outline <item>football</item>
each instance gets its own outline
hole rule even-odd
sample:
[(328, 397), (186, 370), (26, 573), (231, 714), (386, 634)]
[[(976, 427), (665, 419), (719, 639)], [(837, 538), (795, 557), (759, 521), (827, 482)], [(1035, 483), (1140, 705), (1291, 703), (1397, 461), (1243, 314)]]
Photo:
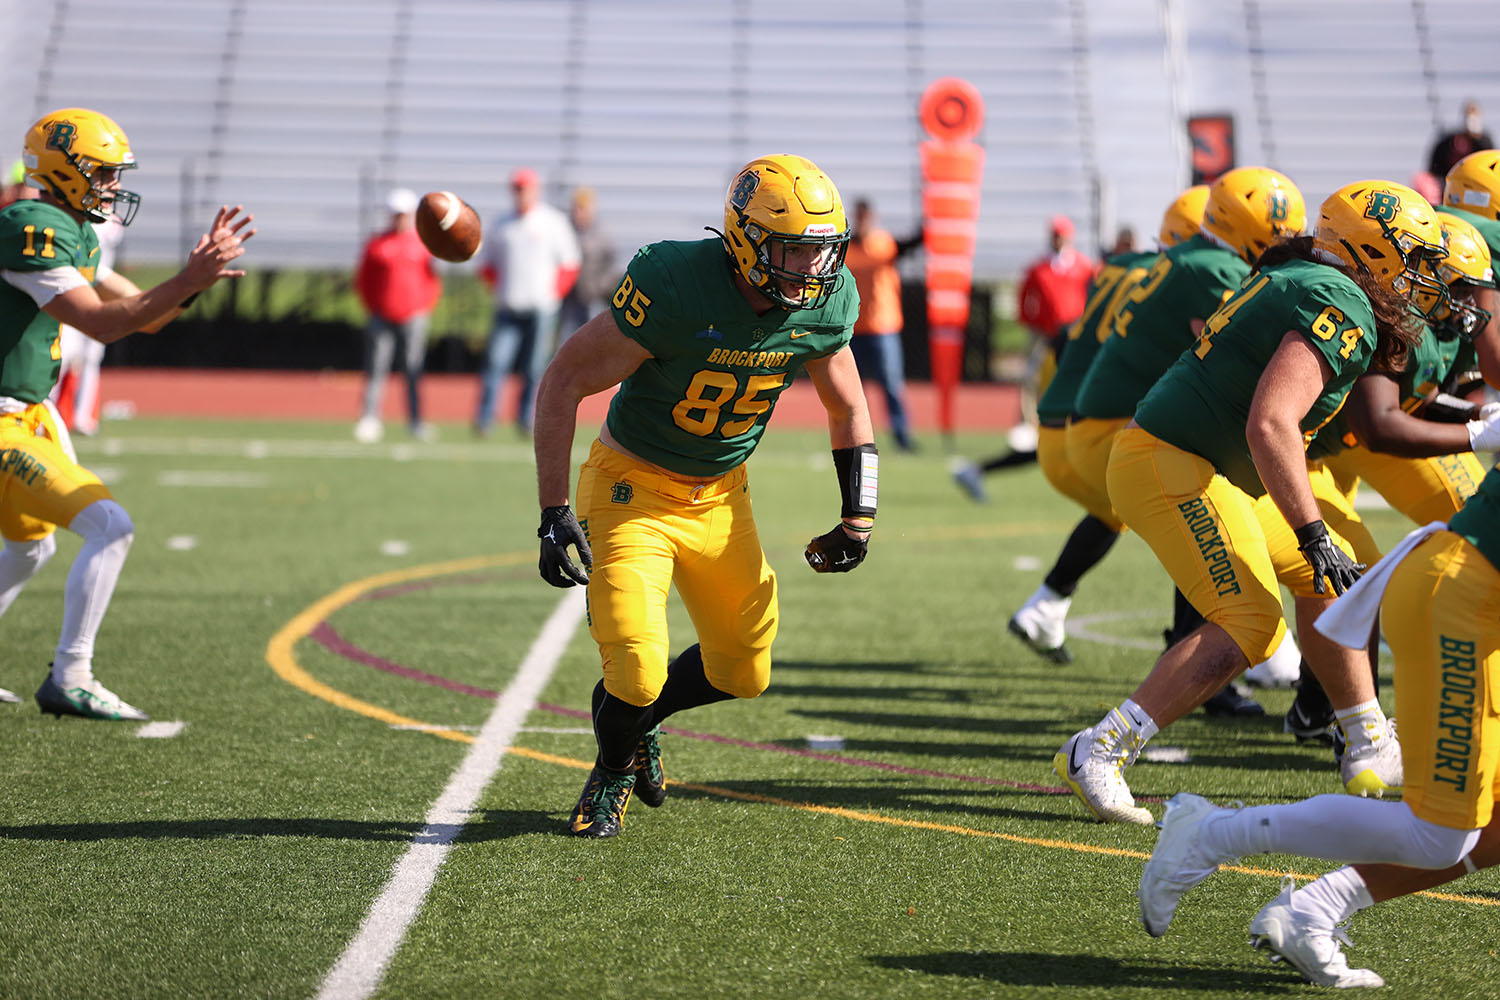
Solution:
[(478, 251), (482, 239), (480, 219), (474, 209), (452, 192), (440, 191), (426, 193), (420, 200), (415, 217), (416, 228), (420, 238), (430, 253), (443, 260), (453, 262), (467, 261)]

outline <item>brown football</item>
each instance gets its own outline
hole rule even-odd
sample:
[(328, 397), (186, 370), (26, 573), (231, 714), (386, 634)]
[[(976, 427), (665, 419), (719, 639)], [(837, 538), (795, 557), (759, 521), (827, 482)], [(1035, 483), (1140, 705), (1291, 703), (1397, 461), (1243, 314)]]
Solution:
[(438, 191), (425, 194), (418, 205), (415, 218), (417, 232), (428, 251), (440, 259), (453, 262), (467, 261), (477, 252), (481, 244), (481, 222), (475, 210), (452, 192)]

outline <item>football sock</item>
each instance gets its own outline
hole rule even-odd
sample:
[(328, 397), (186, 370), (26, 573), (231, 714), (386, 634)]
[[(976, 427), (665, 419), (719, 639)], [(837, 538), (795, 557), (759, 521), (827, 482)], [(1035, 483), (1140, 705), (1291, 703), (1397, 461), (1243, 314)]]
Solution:
[(1111, 755), (1130, 763), (1143, 745), (1160, 730), (1149, 714), (1131, 699), (1127, 699), (1117, 708), (1111, 709), (1093, 729), (1093, 739), (1097, 745)]
[(1458, 830), (1423, 821), (1414, 815), (1405, 803), (1394, 803), (1344, 794), (1326, 794), (1289, 804), (1220, 810), (1203, 821), (1198, 830), (1199, 843), (1212, 855), (1222, 859), (1274, 852), (1353, 863), (1392, 864), (1423, 868), (1446, 868), (1476, 843), (1481, 831)]
[(21, 542), (6, 541), (0, 553), (0, 614), (4, 613), (11, 605), (29, 580), (56, 551), (55, 535), (50, 534), (41, 539)]
[(679, 711), (733, 698), (734, 696), (715, 687), (708, 681), (703, 664), (700, 645), (695, 643), (680, 654), (668, 667), (668, 678), (654, 705), (650, 725), (658, 725), (671, 715)]
[(1121, 535), (1092, 514), (1081, 519), (1065, 543), (1054, 566), (1045, 579), (1047, 585), (1060, 596), (1071, 596), (1081, 578), (1104, 558)]
[(594, 689), (592, 701), (593, 726), (599, 749), (598, 764), (606, 770), (618, 773), (632, 772), (635, 752), (641, 736), (647, 730), (653, 706), (635, 706), (609, 693), (601, 680)]
[(1294, 891), (1290, 897), (1293, 910), (1313, 915), (1330, 925), (1340, 924), (1360, 910), (1373, 905), (1373, 900), (1363, 879), (1353, 867), (1346, 866), (1325, 875)]
[(1353, 750), (1378, 743), (1387, 736), (1387, 721), (1377, 700), (1372, 700), (1341, 710), (1335, 710), (1335, 717), (1344, 732), (1348, 749)]
[(1324, 719), (1333, 714), (1333, 708), (1322, 686), (1304, 658), (1300, 662), (1300, 674), (1297, 686), (1297, 691), (1294, 701), (1304, 717), (1313, 720)]
[(133, 540), (133, 524), (124, 509), (113, 500), (99, 500), (78, 513), (68, 527), (83, 538), (83, 543), (71, 567), (65, 584), (62, 629), (54, 660), (53, 677), (65, 687), (91, 680), (91, 663), (96, 637)]
[(985, 473), (1008, 468), (1035, 463), (1038, 459), (1038, 453), (1034, 450), (1020, 450), (1010, 452), (1004, 455), (989, 460), (980, 465), (980, 470)]

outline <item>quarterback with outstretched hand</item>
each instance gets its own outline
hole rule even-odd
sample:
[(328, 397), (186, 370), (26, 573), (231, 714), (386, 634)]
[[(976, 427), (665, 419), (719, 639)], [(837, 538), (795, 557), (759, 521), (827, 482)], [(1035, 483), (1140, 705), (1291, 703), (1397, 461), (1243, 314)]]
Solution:
[[(828, 414), (835, 473), (842, 500), (838, 524), (807, 544), (805, 559), (817, 573), (847, 573), (865, 559), (877, 507), (878, 459), (870, 420), (849, 344), (859, 299), (843, 262), (850, 235), (842, 201), (832, 181), (812, 162), (793, 155), (757, 158), (737, 172), (725, 195), (723, 232), (708, 240), (651, 243), (636, 254), (612, 297), (611, 307), (567, 338), (540, 383), (533, 429), (541, 509), (539, 573), (553, 586), (587, 585), (590, 631), (600, 650), (603, 676), (591, 699), (598, 757), (568, 823), (571, 834), (595, 838), (617, 835), (632, 796), (658, 807), (666, 797), (658, 728), (672, 713), (723, 699), (757, 697), (769, 684), (770, 649), (778, 627), (777, 581), (764, 556), (751, 509), (746, 461), (759, 441), (779, 396), (800, 370), (809, 375)], [(569, 495), (570, 455), (580, 400), (618, 385), (606, 419), (578, 476), (575, 509)], [(700, 640), (669, 661), (667, 594), (675, 585)]]

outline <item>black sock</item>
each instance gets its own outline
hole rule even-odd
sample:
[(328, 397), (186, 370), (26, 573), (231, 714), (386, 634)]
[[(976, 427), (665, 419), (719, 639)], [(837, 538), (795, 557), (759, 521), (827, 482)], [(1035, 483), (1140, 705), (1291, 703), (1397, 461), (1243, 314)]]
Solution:
[(1004, 455), (986, 461), (980, 466), (981, 472), (986, 473), (1007, 468), (1035, 463), (1038, 459), (1038, 453), (1034, 450), (1025, 450), (1021, 451), (1012, 451)]
[(1174, 590), (1173, 624), (1164, 634), (1168, 649), (1206, 623), (1206, 620), (1179, 590)]
[(635, 751), (642, 735), (649, 728), (653, 705), (635, 706), (609, 693), (601, 680), (595, 687), (592, 700), (593, 712), (593, 726), (599, 749), (597, 764), (607, 770), (617, 773), (628, 773), (632, 771)]
[(1322, 686), (1304, 658), (1300, 663), (1300, 675), (1294, 702), (1305, 718), (1314, 720), (1323, 719), (1334, 720), (1334, 710)]
[(1119, 533), (1112, 530), (1100, 519), (1090, 514), (1080, 520), (1064, 545), (1054, 566), (1043, 582), (1060, 596), (1071, 596), (1083, 576), (1103, 559), (1119, 538)]
[(668, 667), (668, 678), (653, 707), (652, 725), (658, 725), (669, 716), (679, 711), (732, 698), (733, 695), (715, 688), (708, 680), (705, 673), (699, 644), (694, 644), (677, 657)]

